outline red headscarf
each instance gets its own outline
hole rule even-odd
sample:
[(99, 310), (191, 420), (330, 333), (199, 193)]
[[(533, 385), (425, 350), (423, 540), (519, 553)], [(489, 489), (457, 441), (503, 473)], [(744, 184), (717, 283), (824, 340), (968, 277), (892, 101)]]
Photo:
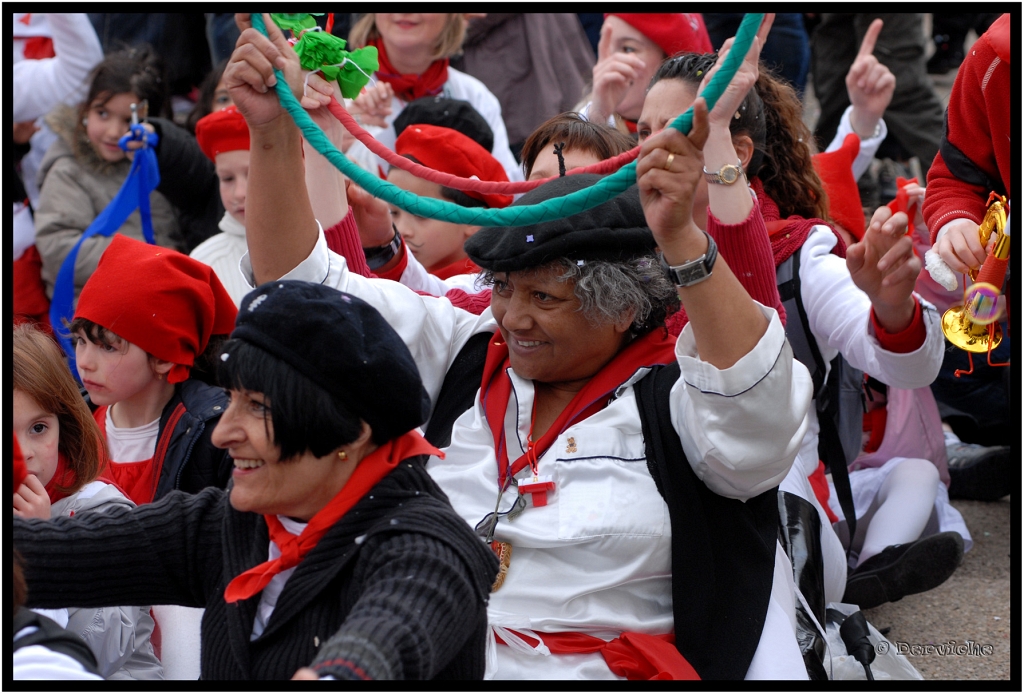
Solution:
[(614, 16), (626, 22), (660, 47), (667, 57), (682, 52), (710, 53), (714, 49), (700, 13), (608, 13), (605, 17)]
[(221, 110), (211, 113), (201, 119), (196, 123), (195, 134), (199, 145), (204, 154), (213, 162), (217, 154), (230, 151), (250, 149), (250, 139), (248, 127), (244, 118), (234, 105)]
[(88, 319), (160, 359), (174, 364), (167, 377), (169, 384), (186, 380), (197, 356), (204, 351), (211, 336), (231, 333), (238, 310), (211, 267), (176, 251), (135, 240), (116, 233), (111, 243), (100, 259), (98, 266), (83, 288), (74, 317)]
[(377, 78), (391, 85), (396, 96), (403, 101), (409, 102), (424, 96), (439, 95), (448, 79), (449, 58), (445, 58), (434, 60), (423, 74), (407, 74), (399, 73), (390, 62), (382, 39), (378, 37), (369, 40), (367, 45), (377, 47), (379, 68), (376, 74)]
[[(507, 175), (503, 167), (487, 150), (467, 136), (453, 129), (425, 124), (415, 124), (407, 127), (397, 139), (394, 151), (400, 155), (411, 155), (420, 163), (432, 169), (464, 178), (474, 178), (485, 181), (508, 182)], [(484, 202), (491, 208), (507, 207), (513, 200), (512, 195), (486, 194), (469, 191), (464, 191), (466, 195)]]

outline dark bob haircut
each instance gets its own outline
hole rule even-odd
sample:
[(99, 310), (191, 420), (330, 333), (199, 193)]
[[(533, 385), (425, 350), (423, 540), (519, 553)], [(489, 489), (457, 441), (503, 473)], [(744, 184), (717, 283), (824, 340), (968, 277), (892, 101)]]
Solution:
[(260, 348), (240, 339), (229, 339), (224, 343), (221, 353), (231, 358), (218, 360), (218, 381), (225, 388), (263, 394), (269, 405), (270, 418), (273, 425), (273, 443), (280, 448), (280, 461), (292, 460), (308, 451), (318, 458), (324, 456), (341, 446), (356, 441), (362, 430), (362, 420), (340, 401), (303, 374)]

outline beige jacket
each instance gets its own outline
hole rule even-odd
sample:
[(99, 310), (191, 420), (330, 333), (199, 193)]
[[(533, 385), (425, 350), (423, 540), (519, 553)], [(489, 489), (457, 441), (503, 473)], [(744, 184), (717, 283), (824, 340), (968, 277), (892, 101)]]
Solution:
[[(55, 279), (65, 258), (87, 228), (113, 199), (123, 184), (131, 165), (127, 160), (111, 164), (101, 159), (91, 147), (82, 128), (76, 128), (78, 118), (76, 109), (61, 105), (46, 117), (46, 122), (60, 137), (47, 152), (40, 167), (39, 182), (41, 191), (39, 205), (35, 213), (36, 245), (42, 259), (42, 275), (48, 297), (52, 298)], [(161, 194), (155, 191), (150, 195), (153, 229), (157, 244), (178, 250), (184, 250), (175, 208)], [(78, 255), (75, 271), (75, 300), (113, 237), (95, 236), (83, 244)], [(136, 209), (117, 232), (143, 241), (140, 213)]]

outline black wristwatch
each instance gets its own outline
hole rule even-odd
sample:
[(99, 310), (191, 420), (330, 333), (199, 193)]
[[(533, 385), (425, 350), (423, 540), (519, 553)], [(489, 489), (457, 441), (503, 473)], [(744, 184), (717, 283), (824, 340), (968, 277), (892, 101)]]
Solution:
[(393, 223), (394, 238), (388, 243), (383, 246), (364, 248), (364, 253), (367, 264), (370, 270), (377, 270), (384, 266), (394, 258), (401, 248), (402, 241), (401, 235)]
[(704, 255), (694, 260), (689, 261), (677, 266), (670, 266), (665, 260), (663, 255), (659, 254), (662, 266), (669, 280), (679, 287), (688, 287), (703, 281), (711, 276), (713, 266), (717, 257), (717, 245), (711, 236), (704, 232), (708, 242), (708, 247)]

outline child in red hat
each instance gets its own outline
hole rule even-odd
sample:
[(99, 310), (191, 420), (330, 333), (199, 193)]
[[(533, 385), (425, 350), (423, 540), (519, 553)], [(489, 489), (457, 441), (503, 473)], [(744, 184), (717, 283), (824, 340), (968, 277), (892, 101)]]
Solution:
[(215, 164), (221, 200), (226, 211), (218, 225), (221, 231), (199, 245), (189, 255), (212, 268), (237, 307), (249, 290), (239, 270), (239, 261), (247, 251), (245, 236), (245, 209), (249, 162), (249, 133), (246, 121), (233, 105), (222, 110), (213, 112), (199, 120), (196, 125), (196, 139), (204, 154)]
[(582, 111), (588, 119), (614, 125), (625, 132), (636, 133), (636, 123), (640, 116), (649, 82), (660, 65), (666, 58), (681, 52), (708, 53), (712, 51), (712, 44), (700, 14), (694, 13), (606, 13), (598, 49), (598, 60), (593, 69), (592, 93)]
[[(488, 181), (509, 181), (504, 168), (489, 152), (468, 137), (453, 129), (418, 123), (406, 128), (396, 142), (397, 153), (432, 169), (457, 176)], [(457, 224), (414, 216), (392, 205), (391, 212), (394, 227), (416, 259), (428, 272), (443, 280), (457, 275), (478, 273), (479, 269), (467, 257), (463, 249), (464, 242), (478, 230), (478, 226)], [(445, 200), (467, 207), (501, 208), (511, 204), (513, 196), (458, 191), (416, 177), (393, 166), (386, 177), (388, 181), (403, 189), (422, 196)]]
[(78, 373), (94, 405), (100, 405), (94, 414), (110, 450), (109, 475), (136, 504), (148, 503), (177, 488), (194, 494), (209, 485), (223, 487), (230, 477), (232, 465), (225, 452), (211, 445), (211, 432), (228, 402), (223, 390), (190, 377), (193, 367), (204, 368), (206, 357), (233, 328), (237, 308), (210, 267), (180, 253), (116, 235), (83, 290), (69, 331), (75, 346)]

